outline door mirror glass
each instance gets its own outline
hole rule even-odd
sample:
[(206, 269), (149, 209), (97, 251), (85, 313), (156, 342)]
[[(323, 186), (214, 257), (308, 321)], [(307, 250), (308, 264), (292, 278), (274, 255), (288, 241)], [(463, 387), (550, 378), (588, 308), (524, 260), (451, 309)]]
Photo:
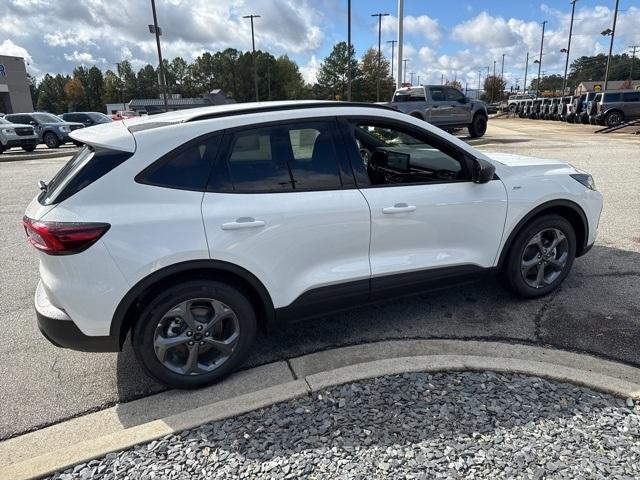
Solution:
[(495, 166), (489, 162), (478, 158), (473, 158), (472, 178), (473, 182), (481, 184), (487, 183), (493, 179), (495, 172)]

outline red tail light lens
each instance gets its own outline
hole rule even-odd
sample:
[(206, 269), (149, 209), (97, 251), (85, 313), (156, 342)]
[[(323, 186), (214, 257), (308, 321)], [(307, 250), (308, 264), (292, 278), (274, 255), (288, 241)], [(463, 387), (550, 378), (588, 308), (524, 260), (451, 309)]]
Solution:
[(106, 223), (75, 223), (57, 222), (35, 221), (25, 216), (23, 219), (23, 224), (29, 242), (37, 249), (51, 255), (68, 255), (78, 253), (84, 251), (92, 245), (108, 231), (110, 225)]

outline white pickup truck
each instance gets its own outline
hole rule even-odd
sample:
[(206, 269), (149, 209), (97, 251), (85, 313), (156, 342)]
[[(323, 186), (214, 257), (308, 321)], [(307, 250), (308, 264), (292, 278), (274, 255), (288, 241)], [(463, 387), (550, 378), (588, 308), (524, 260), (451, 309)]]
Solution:
[(468, 128), (470, 137), (482, 137), (486, 131), (488, 116), (485, 102), (471, 99), (454, 87), (445, 85), (427, 85), (423, 86), (402, 87), (396, 90), (391, 102), (385, 104), (400, 111), (428, 122), (445, 130), (460, 128)]

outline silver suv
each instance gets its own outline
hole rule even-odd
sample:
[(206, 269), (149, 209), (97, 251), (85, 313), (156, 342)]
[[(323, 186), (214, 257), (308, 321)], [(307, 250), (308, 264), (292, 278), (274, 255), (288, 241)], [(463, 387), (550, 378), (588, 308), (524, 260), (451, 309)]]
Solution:
[(640, 91), (628, 90), (621, 90), (617, 91), (612, 91), (604, 92), (595, 106), (595, 122), (606, 125), (610, 127), (616, 126), (626, 121), (640, 118)]
[(0, 154), (13, 147), (21, 147), (24, 151), (29, 152), (33, 151), (36, 147), (38, 143), (38, 136), (31, 125), (23, 124), (15, 124), (1, 117), (0, 118)]

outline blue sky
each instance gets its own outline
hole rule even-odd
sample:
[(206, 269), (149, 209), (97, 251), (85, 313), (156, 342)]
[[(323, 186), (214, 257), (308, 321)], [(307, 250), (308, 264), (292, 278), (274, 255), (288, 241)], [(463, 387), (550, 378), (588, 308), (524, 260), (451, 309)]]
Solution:
[[(469, 82), (471, 88), (477, 84), (478, 70), (500, 61), (505, 53), (505, 77), (510, 84), (522, 83), (526, 52), (530, 51), (532, 63), (539, 53), (541, 20), (547, 20), (542, 70), (548, 73), (563, 73), (565, 56), (559, 51), (567, 45), (571, 5), (568, 0), (526, 1), (463, 1), (405, 0), (405, 58), (411, 59), (408, 70), (420, 75), (422, 83), (440, 82), (441, 77)], [(45, 73), (69, 73), (79, 64), (113, 69), (116, 62), (126, 57), (137, 69), (147, 63), (157, 64), (154, 39), (146, 29), (152, 18), (149, 0), (0, 0), (3, 19), (0, 23), (0, 53), (26, 56), (31, 74), (41, 77)], [(157, 0), (159, 21), (164, 33), (162, 40), (165, 57), (181, 56), (190, 61), (203, 52), (232, 47), (246, 51), (251, 46), (250, 25), (241, 16), (250, 13), (262, 15), (256, 22), (256, 47), (278, 55), (286, 53), (298, 63), (305, 78), (312, 83), (323, 58), (329, 53), (336, 42), (346, 40), (346, 0)], [(599, 33), (612, 25), (614, 0), (578, 0), (571, 58), (608, 52), (608, 39)], [(390, 49), (385, 40), (396, 39), (397, 5), (395, 0), (353, 0), (353, 41), (358, 57), (368, 48), (377, 45), (377, 20), (369, 15), (378, 12), (391, 13), (383, 22), (384, 55), (390, 56)], [(640, 0), (621, 0), (614, 52), (629, 51), (628, 45), (640, 45)]]

